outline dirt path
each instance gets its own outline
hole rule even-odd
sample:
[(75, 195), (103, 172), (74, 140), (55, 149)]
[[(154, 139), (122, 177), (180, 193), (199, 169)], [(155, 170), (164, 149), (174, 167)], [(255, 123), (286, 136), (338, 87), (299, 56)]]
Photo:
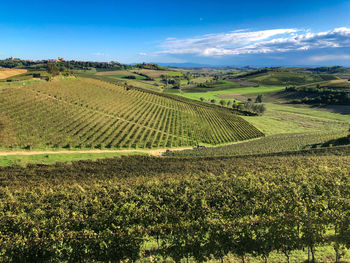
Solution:
[[(146, 149), (144, 150), (140, 149), (136, 149), (114, 150), (102, 150), (94, 149), (92, 150), (86, 150), (72, 151), (68, 150), (52, 151), (22, 151), (4, 152), (0, 152), (0, 156), (4, 156), (23, 155), (30, 155), (51, 154), (65, 154), (84, 153), (128, 153), (135, 152), (146, 153), (155, 156), (160, 156), (168, 149)], [(182, 150), (191, 149), (194, 147), (185, 147), (181, 148), (177, 148), (171, 149), (173, 151), (178, 151)]]

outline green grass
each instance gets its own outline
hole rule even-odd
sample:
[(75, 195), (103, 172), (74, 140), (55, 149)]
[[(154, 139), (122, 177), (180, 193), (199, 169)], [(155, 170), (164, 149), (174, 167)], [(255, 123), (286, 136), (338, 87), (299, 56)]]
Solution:
[(61, 154), (60, 153), (54, 154), (49, 154), (27, 155), (18, 155), (0, 156), (0, 166), (4, 166), (19, 165), (24, 166), (28, 164), (53, 164), (57, 162), (71, 162), (81, 160), (94, 160), (98, 159), (118, 157), (122, 156), (135, 155), (146, 155), (145, 153), (135, 152), (126, 153), (126, 152), (121, 153), (119, 152), (113, 152), (109, 153), (73, 153), (65, 154), (67, 153)]
[(244, 118), (267, 135), (283, 133), (311, 132), (318, 131), (329, 131), (349, 128), (350, 122), (350, 115), (344, 115), (315, 109), (305, 108), (298, 108), (290, 106), (281, 105), (270, 103), (265, 103), (267, 110), (263, 116), (242, 116)]
[[(180, 95), (187, 98), (196, 100), (200, 100), (201, 96), (207, 100), (215, 99), (216, 100), (221, 100), (215, 95), (230, 94), (236, 93), (240, 94), (245, 95), (260, 93), (262, 94), (264, 93), (280, 91), (286, 88), (282, 86), (261, 86), (259, 87), (240, 87), (222, 90), (216, 91), (198, 92), (194, 92), (182, 90), (182, 92), (178, 94)], [(225, 99), (228, 100), (233, 100), (231, 99)]]
[(333, 79), (337, 79), (337, 77), (335, 76), (324, 74), (318, 74), (308, 73), (294, 72), (287, 70), (280, 71), (269, 71), (265, 73), (244, 77), (243, 79), (264, 85), (301, 85), (310, 83), (323, 81)]

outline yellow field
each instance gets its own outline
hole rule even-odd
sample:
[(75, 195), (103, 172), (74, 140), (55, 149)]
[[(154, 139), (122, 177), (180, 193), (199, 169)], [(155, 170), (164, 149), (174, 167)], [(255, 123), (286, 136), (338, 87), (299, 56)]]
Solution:
[(28, 71), (24, 69), (10, 69), (0, 68), (0, 79), (6, 79), (6, 78), (21, 74), (25, 73)]
[(125, 75), (129, 76), (131, 75), (138, 76), (131, 71), (123, 70), (115, 70), (117, 71), (113, 71), (99, 72), (95, 74), (98, 75), (106, 76), (117, 75)]
[(181, 72), (174, 71), (162, 70), (157, 70), (145, 69), (142, 69), (138, 70), (133, 70), (138, 73), (144, 74), (152, 78), (158, 78), (162, 75), (175, 76), (181, 75)]

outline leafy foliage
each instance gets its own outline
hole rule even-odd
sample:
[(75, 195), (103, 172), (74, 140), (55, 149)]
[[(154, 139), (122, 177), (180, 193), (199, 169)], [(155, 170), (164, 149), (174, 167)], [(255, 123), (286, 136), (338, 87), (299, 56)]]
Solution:
[[(333, 244), (338, 253), (340, 247), (349, 247), (350, 221), (350, 209), (349, 150), (342, 156), (308, 156), (229, 158), (173, 158), (129, 157), (92, 162), (82, 161), (70, 165), (58, 164), (51, 166), (31, 165), (24, 169), (18, 167), (0, 168), (0, 252), (0, 262), (86, 262), (134, 260), (147, 255), (169, 257), (178, 262), (189, 257), (200, 262), (213, 258), (220, 259), (229, 253), (242, 257), (248, 254), (269, 258), (270, 253), (277, 251), (288, 257), (292, 251), (308, 247), (317, 260), (317, 245)], [(158, 241), (152, 250), (144, 250), (144, 245), (151, 241)]]

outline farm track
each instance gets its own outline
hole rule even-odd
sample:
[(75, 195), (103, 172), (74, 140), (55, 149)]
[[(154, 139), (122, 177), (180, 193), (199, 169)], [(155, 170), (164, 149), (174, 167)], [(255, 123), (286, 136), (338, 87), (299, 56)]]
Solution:
[[(109, 150), (101, 150), (97, 149), (87, 150), (72, 151), (70, 150), (48, 151), (22, 151), (4, 152), (0, 152), (0, 156), (5, 156), (24, 155), (31, 155), (52, 154), (66, 154), (83, 153), (81, 154), (88, 153), (133, 153), (131, 152), (146, 153), (155, 156), (160, 156), (164, 153), (165, 153), (167, 149), (166, 148), (164, 149), (131, 149)], [(177, 151), (193, 149), (193, 147), (184, 147), (180, 148), (170, 149), (173, 151)]]

